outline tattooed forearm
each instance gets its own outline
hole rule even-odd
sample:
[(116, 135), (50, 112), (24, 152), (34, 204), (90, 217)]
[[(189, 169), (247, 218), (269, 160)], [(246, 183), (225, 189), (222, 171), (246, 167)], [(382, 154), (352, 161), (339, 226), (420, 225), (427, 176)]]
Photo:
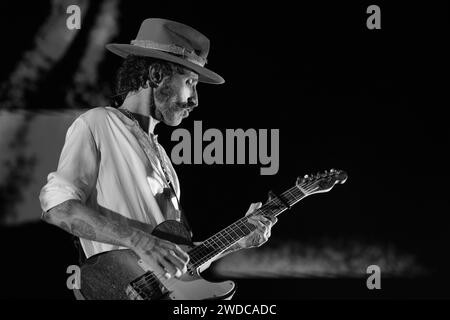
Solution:
[(81, 219), (76, 218), (70, 222), (70, 225), (64, 222), (59, 222), (57, 225), (69, 233), (81, 238), (107, 243), (120, 246), (124, 246), (123, 242), (117, 240), (114, 232), (106, 232), (105, 228), (102, 229), (102, 231), (96, 231), (95, 226), (91, 225), (90, 223), (85, 221)]
[(74, 218), (71, 224), (71, 233), (76, 236), (83, 238), (86, 238), (92, 240), (96, 240), (96, 235), (94, 227), (93, 227), (88, 223), (87, 222), (77, 218)]
[(149, 249), (149, 250), (153, 248), (155, 240), (154, 238), (149, 238), (147, 233), (146, 233), (139, 230), (135, 232), (134, 232), (130, 238), (132, 248), (133, 247), (144, 247)]
[(43, 215), (43, 219), (50, 224), (56, 225), (68, 232), (81, 238), (121, 246), (130, 247), (134, 246), (131, 240), (132, 236), (135, 235), (134, 241), (138, 241), (136, 237), (144, 233), (149, 234), (152, 230), (151, 226), (125, 217), (115, 212), (109, 211), (105, 209), (100, 212), (95, 211), (87, 207), (79, 201), (73, 200), (69, 200), (52, 209)]
[(123, 238), (127, 238), (131, 236), (133, 232), (133, 229), (131, 228), (127, 218), (124, 217), (117, 214), (110, 214), (111, 222), (111, 226), (113, 230), (119, 237)]
[(71, 233), (71, 229), (68, 224), (64, 222), (60, 222), (59, 225), (59, 227), (66, 231), (66, 232)]

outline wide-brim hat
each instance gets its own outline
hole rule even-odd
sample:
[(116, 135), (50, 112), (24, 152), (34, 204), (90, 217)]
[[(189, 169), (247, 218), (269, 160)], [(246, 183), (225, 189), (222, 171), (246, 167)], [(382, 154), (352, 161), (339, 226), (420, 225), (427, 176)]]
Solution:
[(199, 75), (199, 82), (218, 84), (226, 82), (221, 76), (203, 66), (207, 63), (207, 57), (209, 52), (210, 42), (208, 38), (198, 31), (184, 24), (164, 19), (149, 18), (143, 21), (135, 40), (131, 41), (131, 44), (121, 44), (115, 43), (107, 44), (106, 48), (112, 52), (124, 58), (130, 54), (140, 56), (150, 57), (175, 63), (183, 66), (195, 72)]

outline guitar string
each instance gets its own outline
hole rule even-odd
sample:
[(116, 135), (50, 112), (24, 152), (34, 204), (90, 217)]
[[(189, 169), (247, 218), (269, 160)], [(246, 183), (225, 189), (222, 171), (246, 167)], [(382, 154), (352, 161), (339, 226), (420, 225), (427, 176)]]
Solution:
[[(140, 292), (140, 296), (144, 295), (147, 296), (147, 294), (142, 290), (146, 288), (145, 287), (151, 286), (156, 283), (159, 279), (157, 277), (162, 275), (160, 274), (149, 273), (143, 276), (146, 279), (142, 281), (137, 281), (141, 283), (136, 287), (138, 288)], [(176, 279), (172, 277), (172, 279), (166, 281), (166, 282), (165, 286), (166, 290), (170, 291), (170, 289), (173, 285)], [(305, 185), (304, 190), (308, 192), (311, 191), (310, 186), (306, 186)], [(297, 191), (301, 196), (303, 195), (306, 196), (303, 192), (298, 192), (299, 191), (301, 191), (297, 188), (295, 188)], [(299, 199), (294, 202), (294, 204), (299, 201), (302, 199)], [(148, 281), (150, 277), (152, 278), (150, 282)], [(286, 210), (286, 207), (284, 210), (280, 212), (280, 213)], [(273, 200), (277, 200), (276, 197), (275, 199), (271, 199)], [(249, 218), (247, 217), (249, 216), (245, 217), (243, 218)], [(312, 184), (315, 182), (311, 183)], [(236, 242), (239, 240), (235, 241)]]
[[(211, 252), (206, 251), (209, 254), (205, 255), (205, 251), (199, 245), (199, 247), (194, 248), (194, 252), (189, 253), (191, 260), (197, 260), (191, 264), (193, 267), (197, 267), (201, 266), (204, 262), (208, 260), (213, 256), (219, 254), (214, 250), (221, 249), (219, 252), (229, 247), (241, 239), (242, 237), (248, 235), (240, 229), (239, 223), (248, 230), (246, 232), (255, 230), (250, 229), (248, 223), (241, 220), (235, 223), (224, 229), (224, 232), (231, 238), (231, 242), (226, 235), (223, 235), (223, 231), (217, 234), (224, 236), (224, 242), (221, 241), (219, 237), (215, 235), (204, 241), (202, 244), (211, 245), (213, 251)], [(269, 208), (267, 209), (262, 208), (252, 213), (252, 215), (263, 214), (274, 214), (270, 208), (274, 201), (277, 205), (277, 209), (279, 209), (278, 205), (283, 204), (276, 197), (269, 202), (263, 206)], [(294, 196), (294, 198), (300, 196), (306, 196), (296, 187), (294, 187), (293, 190), (289, 190), (285, 193), (287, 193)], [(232, 227), (237, 227), (244, 234), (240, 234)], [(233, 239), (236, 237), (230, 232), (234, 232), (240, 239)], [(303, 186), (308, 189), (314, 182), (309, 185)], [(223, 244), (220, 244), (213, 238), (215, 237)], [(294, 204), (301, 199), (296, 199), (293, 204)], [(248, 216), (241, 218), (247, 220)], [(217, 248), (212, 245), (217, 243)], [(225, 245), (225, 248), (222, 248), (222, 245)], [(250, 228), (254, 225), (250, 224)], [(197, 255), (200, 255), (201, 259), (197, 259), (200, 257)], [(279, 213), (283, 212), (278, 210)], [(297, 194), (294, 193), (295, 190)]]
[[(206, 240), (201, 244), (206, 248), (202, 249), (201, 246), (197, 246), (190, 255), (194, 259), (198, 258), (197, 254), (204, 256), (205, 251), (210, 251), (206, 250), (208, 246), (214, 250), (221, 248), (221, 244), (217, 242), (214, 238), (216, 238), (220, 242), (228, 247), (229, 244), (222, 242), (219, 236), (223, 236), (227, 242), (229, 237), (231, 237), (232, 242), (235, 242), (235, 234), (240, 238), (246, 235), (246, 233), (242, 231), (241, 227), (247, 228), (246, 232), (252, 231), (248, 229), (248, 224), (241, 220), (239, 220)], [(257, 210), (254, 214), (274, 214), (271, 208), (275, 201), (277, 205), (276, 209), (279, 210), (279, 206), (284, 204), (276, 198), (268, 202), (261, 208)], [(285, 192), (292, 196), (296, 197), (299, 195), (293, 193), (293, 191), (289, 190)], [(218, 245), (218, 248), (214, 247), (214, 244)], [(247, 216), (242, 218), (242, 219), (246, 220)], [(293, 189), (298, 192), (298, 188)], [(244, 234), (241, 234), (237, 231), (240, 231)]]
[[(135, 284), (134, 289), (138, 289), (142, 292), (139, 294), (146, 294), (142, 290), (152, 285), (159, 280), (158, 277), (163, 275), (162, 273), (156, 274), (152, 272), (144, 274)], [(307, 196), (298, 186), (294, 186), (294, 187), (282, 194), (289, 193), (295, 196), (294, 191), (298, 193), (301, 196)], [(313, 190), (317, 181), (307, 182), (309, 183), (302, 186), (301, 187), (304, 191), (309, 192)], [(242, 219), (246, 220), (251, 216), (253, 216), (257, 214), (261, 214), (261, 208), (252, 213), (238, 220), (235, 224), (239, 222), (243, 223)], [(207, 256), (200, 260), (201, 264), (195, 267), (197, 268), (199, 267), (211, 258), (220, 253), (208, 254)], [(174, 284), (176, 279), (172, 278), (166, 281), (165, 288), (170, 291), (170, 287)], [(278, 198), (274, 198), (266, 203), (265, 206), (275, 201), (281, 202)], [(228, 248), (241, 239), (238, 239), (231, 244), (226, 246)], [(301, 198), (292, 203), (295, 204), (303, 198)], [(280, 213), (286, 210), (288, 208), (284, 208)], [(227, 249), (225, 247), (222, 251)], [(151, 278), (150, 283), (148, 280)]]
[[(139, 293), (140, 297), (147, 298), (147, 295), (144, 289), (155, 284), (159, 280), (158, 278), (158, 274), (150, 273), (149, 274), (142, 276), (146, 279), (143, 281), (141, 281), (137, 288), (140, 292)], [(164, 286), (166, 290), (170, 291), (171, 287), (173, 286), (174, 282), (177, 279), (173, 278), (171, 279), (166, 281), (165, 286)], [(304, 190), (308, 192), (312, 190), (307, 190), (308, 188), (307, 186)], [(302, 196), (303, 195), (304, 196), (305, 194), (297, 192), (298, 193)], [(298, 200), (294, 202), (294, 204), (299, 201), (302, 199), (298, 199)], [(148, 281), (150, 277), (152, 278), (150, 282)], [(280, 213), (286, 210), (286, 207), (284, 210), (279, 212)], [(235, 241), (236, 242), (239, 240)]]
[[(207, 260), (211, 257), (205, 255), (205, 253), (208, 253), (208, 246), (214, 250), (221, 249), (221, 244), (219, 244), (214, 240), (214, 236), (227, 247), (234, 244), (235, 242), (239, 241), (242, 237), (247, 235), (246, 233), (254, 230), (254, 225), (252, 224), (249, 225), (247, 221), (245, 221), (248, 216), (246, 216), (243, 221), (239, 220), (223, 230), (217, 234), (211, 237), (203, 242), (205, 249), (201, 248), (201, 246), (195, 248), (199, 255), (203, 258), (198, 261), (193, 265), (195, 266), (198, 262), (200, 266), (204, 261), (201, 260)], [(275, 201), (277, 211), (281, 213), (282, 211), (279, 211), (280, 205), (283, 206), (283, 203), (279, 199), (275, 198), (270, 204), (269, 202), (264, 206), (267, 206), (267, 209), (262, 208), (257, 211), (251, 215), (257, 215), (262, 213), (264, 215), (270, 215), (274, 214), (271, 208)], [(222, 242), (218, 236), (220, 235), (224, 238), (225, 242)], [(234, 236), (237, 235), (239, 239), (237, 241)], [(214, 247), (214, 243), (218, 245), (218, 248)], [(295, 196), (297, 196), (291, 192), (288, 193)], [(241, 228), (245, 228), (244, 232)], [(240, 234), (239, 231), (243, 233), (244, 234)], [(285, 207), (283, 211), (286, 210)], [(228, 239), (231, 238), (231, 241)], [(199, 257), (197, 256), (195, 259)], [(248, 228), (251, 227), (252, 229)]]
[[(218, 254), (218, 253), (211, 252), (211, 253), (205, 256), (202, 259), (191, 265), (197, 268), (201, 266), (204, 262), (208, 260), (212, 257)], [(137, 285), (153, 284), (146, 281), (153, 276), (158, 276), (158, 274), (150, 273), (142, 277), (144, 278), (136, 282)], [(291, 195), (297, 196), (292, 192), (294, 191), (300, 196), (305, 196), (307, 195), (300, 191), (297, 185), (292, 190), (288, 190), (286, 193), (293, 194)], [(318, 181), (314, 181), (310, 183), (303, 186), (304, 190), (309, 192), (313, 189), (310, 187)], [(265, 204), (264, 206), (270, 206), (271, 202), (277, 201), (277, 204), (282, 204), (277, 197), (275, 198)], [(243, 221), (239, 221), (243, 219), (246, 220), (250, 215), (244, 217), (237, 221), (241, 223), (249, 229), (248, 231), (251, 231)], [(261, 209), (259, 209), (254, 212), (251, 215), (262, 214)], [(235, 243), (241, 239), (237, 239), (239, 240), (235, 240), (230, 244), (222, 243), (229, 247)], [(301, 198), (295, 200), (293, 204), (301, 200)], [(284, 210), (279, 212), (280, 213), (287, 209), (286, 208)], [(227, 250), (225, 248), (220, 251)], [(190, 254), (192, 259), (193, 254)], [(196, 265), (200, 262), (200, 263), (197, 267)], [(213, 247), (214, 251), (216, 249)], [(220, 246), (217, 248), (220, 249)], [(239, 237), (242, 238), (242, 236)]]
[[(223, 236), (228, 242), (227, 235), (231, 237), (232, 242), (237, 241), (233, 238), (235, 237), (232, 233), (236, 234), (240, 238), (246, 235), (241, 229), (240, 227), (246, 227), (248, 230), (248, 225), (245, 220), (250, 216), (246, 216), (232, 224), (218, 233), (209, 238), (202, 243), (206, 247), (210, 244), (213, 250), (220, 249), (220, 245), (214, 240), (214, 236), (221, 242), (227, 246), (230, 245), (222, 242), (218, 236)], [(277, 197), (268, 202), (261, 208), (256, 211), (251, 215), (256, 215), (261, 214), (270, 215), (274, 214), (273, 209), (272, 208), (274, 204), (278, 205), (274, 208), (280, 212), (279, 209), (280, 205), (283, 206), (283, 203)], [(288, 194), (295, 198), (303, 195), (297, 186), (286, 192), (286, 196)], [(199, 246), (194, 249), (203, 256), (206, 251)], [(314, 182), (309, 185), (304, 186), (308, 189)], [(194, 252), (191, 256), (195, 258), (196, 252)], [(218, 244), (218, 248), (214, 248), (214, 244)], [(242, 236), (237, 230), (243, 232)], [(297, 199), (293, 204), (302, 199)], [(252, 231), (251, 229), (246, 231)]]

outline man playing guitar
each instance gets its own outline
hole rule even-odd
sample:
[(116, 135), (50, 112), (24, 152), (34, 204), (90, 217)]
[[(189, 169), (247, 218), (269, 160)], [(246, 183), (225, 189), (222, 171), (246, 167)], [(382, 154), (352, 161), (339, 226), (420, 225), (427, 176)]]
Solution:
[[(172, 126), (178, 126), (198, 105), (197, 82), (221, 84), (225, 81), (218, 75), (204, 67), (209, 49), (209, 41), (203, 34), (184, 24), (162, 19), (147, 19), (142, 24), (136, 39), (129, 44), (108, 44), (107, 49), (124, 58), (117, 80), (117, 94), (114, 98), (114, 106), (93, 108), (77, 118), (68, 130), (56, 172), (49, 173), (47, 184), (41, 189), (40, 198), (44, 221), (57, 226), (80, 238), (83, 250), (87, 258), (108, 251), (129, 248), (156, 274), (162, 274), (167, 279), (180, 278), (186, 273), (190, 255), (177, 244), (152, 234), (156, 226), (168, 220), (174, 220), (188, 225), (179, 205), (180, 191), (179, 181), (169, 158), (154, 133), (155, 126), (160, 123)], [(215, 258), (219, 258), (235, 250), (259, 246), (267, 241), (276, 218), (256, 215), (248, 217), (248, 222), (254, 225), (255, 229)], [(248, 214), (261, 207), (261, 203), (251, 204)]]

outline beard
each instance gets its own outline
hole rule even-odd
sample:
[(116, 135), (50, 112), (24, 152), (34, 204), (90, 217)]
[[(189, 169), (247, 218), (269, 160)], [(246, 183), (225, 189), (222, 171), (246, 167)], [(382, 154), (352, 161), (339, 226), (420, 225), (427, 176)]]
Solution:
[(188, 108), (188, 103), (183, 102), (179, 101), (175, 89), (168, 78), (168, 81), (164, 81), (160, 88), (154, 89), (153, 99), (151, 99), (150, 112), (151, 116), (157, 120), (163, 122), (168, 125), (174, 126), (178, 125), (181, 121), (185, 112), (184, 109)]

